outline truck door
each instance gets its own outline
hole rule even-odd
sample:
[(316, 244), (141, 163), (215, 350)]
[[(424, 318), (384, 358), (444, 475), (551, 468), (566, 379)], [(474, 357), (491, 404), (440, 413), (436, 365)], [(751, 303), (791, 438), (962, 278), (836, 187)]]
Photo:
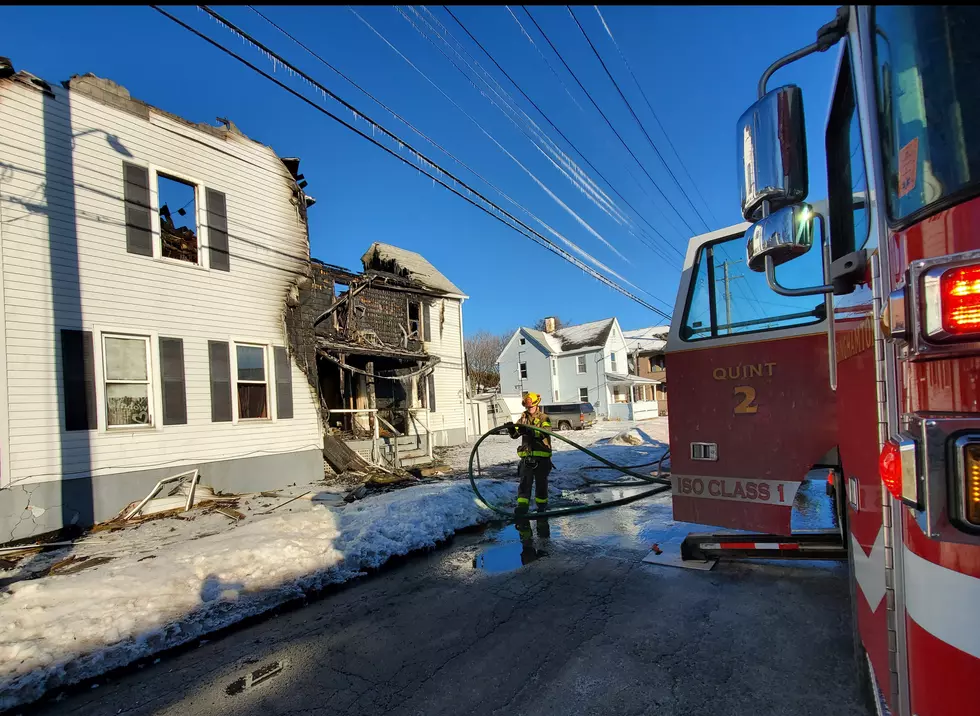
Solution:
[[(744, 233), (749, 224), (742, 224), (691, 239), (667, 345), (667, 366), (672, 391), (669, 418), (674, 518), (682, 521), (778, 534), (790, 534), (790, 513), (798, 489), (808, 470), (834, 450), (837, 438), (835, 403), (829, 380), (826, 310), (823, 297), (787, 297), (774, 294), (767, 286), (765, 276), (746, 268)], [(780, 282), (791, 287), (822, 283), (822, 257), (817, 249), (777, 269)]]

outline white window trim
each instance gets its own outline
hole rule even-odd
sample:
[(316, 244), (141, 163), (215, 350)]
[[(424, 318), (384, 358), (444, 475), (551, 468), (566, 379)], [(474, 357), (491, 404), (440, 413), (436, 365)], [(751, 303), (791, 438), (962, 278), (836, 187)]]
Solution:
[(523, 346), (526, 345), (526, 340), (524, 337), (520, 337), (519, 340), (519, 345)]
[(557, 376), (557, 361), (556, 359), (552, 359), (550, 360), (551, 366), (551, 375), (553, 376)]
[[(209, 254), (208, 247), (206, 193), (204, 183), (196, 178), (152, 164), (146, 166), (149, 175), (151, 227), (153, 246), (153, 258), (164, 263), (205, 270), (209, 270)], [(195, 191), (195, 203), (198, 246), (198, 262), (195, 264), (177, 259), (165, 258), (162, 253), (161, 225), (159, 211), (159, 183), (158, 179), (160, 174), (173, 178), (192, 185)]]
[[(121, 434), (162, 430), (162, 396), (156, 358), (158, 351), (158, 332), (132, 327), (112, 327), (96, 325), (92, 327), (93, 341), (93, 357), (96, 387), (96, 397), (97, 429), (99, 433)], [(148, 341), (147, 359), (148, 381), (148, 404), (150, 408), (150, 425), (109, 426), (107, 413), (106, 378), (104, 341), (105, 337), (142, 338)]]
[[(588, 387), (584, 387), (579, 389), (579, 402), (589, 402), (588, 393)], [(585, 396), (583, 399), (582, 394), (584, 390)]]
[(576, 374), (587, 374), (587, 360), (584, 354), (576, 357)]
[[(259, 341), (233, 337), (229, 339), (231, 356), (230, 361), (232, 384), (232, 423), (236, 425), (240, 423), (274, 423), (278, 421), (276, 406), (277, 399), (275, 381), (271, 379), (270, 365), (272, 349), (272, 344)], [(238, 345), (262, 348), (268, 411), (269, 416), (265, 418), (241, 418), (239, 414), (238, 389), (238, 372), (237, 349)], [(240, 381), (244, 384), (259, 384), (259, 381)]]
[(524, 380), (528, 380), (528, 373), (527, 362), (519, 362), (519, 373), (520, 379)]

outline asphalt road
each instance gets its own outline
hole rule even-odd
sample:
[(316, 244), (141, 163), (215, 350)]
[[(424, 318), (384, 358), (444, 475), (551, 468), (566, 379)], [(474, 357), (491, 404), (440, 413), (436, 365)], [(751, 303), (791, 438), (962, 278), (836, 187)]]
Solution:
[[(551, 521), (549, 540), (532, 521), (533, 538), (522, 543), (514, 526), (459, 536), (449, 545), (366, 578), (303, 607), (237, 630), (188, 650), (30, 710), (36, 713), (81, 716), (111, 714), (193, 716), (211, 714), (246, 716), (365, 714), (483, 715), (588, 714), (863, 716), (852, 659), (847, 574), (838, 563), (718, 564), (712, 572), (699, 572), (640, 562), (653, 541), (675, 539), (683, 526), (670, 524), (668, 500)], [(269, 676), (249, 686), (250, 673)]]

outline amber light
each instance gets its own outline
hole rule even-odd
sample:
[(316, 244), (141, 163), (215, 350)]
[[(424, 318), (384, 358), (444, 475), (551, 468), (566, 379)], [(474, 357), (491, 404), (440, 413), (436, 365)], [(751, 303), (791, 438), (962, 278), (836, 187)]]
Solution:
[(969, 444), (964, 449), (964, 495), (965, 517), (967, 521), (974, 525), (980, 526), (980, 444)]
[(942, 320), (943, 327), (948, 333), (960, 335), (980, 332), (980, 266), (967, 266), (948, 271), (941, 276)]
[(902, 499), (902, 467), (899, 446), (889, 439), (884, 445), (879, 457), (879, 470), (881, 478), (891, 494), (898, 499)]

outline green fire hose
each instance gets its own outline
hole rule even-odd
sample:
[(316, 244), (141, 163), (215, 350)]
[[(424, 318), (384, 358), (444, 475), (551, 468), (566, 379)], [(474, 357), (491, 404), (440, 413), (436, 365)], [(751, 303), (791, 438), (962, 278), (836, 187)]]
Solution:
[[(636, 478), (635, 482), (596, 481), (589, 479), (589, 483), (620, 487), (636, 487), (650, 484), (657, 485), (652, 489), (618, 499), (598, 504), (572, 506), (543, 511), (528, 512), (528, 517), (541, 518), (581, 513), (622, 505), (662, 493), (670, 489), (671, 485), (670, 479), (660, 474), (659, 466), (657, 475), (647, 475), (634, 471), (630, 467), (617, 465), (560, 434), (539, 427), (523, 426), (528, 429), (533, 430), (563, 441), (599, 461), (607, 467)], [(483, 497), (478, 488), (474, 474), (474, 459), (482, 442), (492, 435), (503, 434), (500, 426), (483, 434), (474, 445), (471, 451), (468, 466), (470, 484), (478, 500), (494, 512), (511, 519), (518, 517), (513, 510), (508, 510), (493, 504)], [(658, 467), (662, 462), (666, 454), (658, 461)]]

